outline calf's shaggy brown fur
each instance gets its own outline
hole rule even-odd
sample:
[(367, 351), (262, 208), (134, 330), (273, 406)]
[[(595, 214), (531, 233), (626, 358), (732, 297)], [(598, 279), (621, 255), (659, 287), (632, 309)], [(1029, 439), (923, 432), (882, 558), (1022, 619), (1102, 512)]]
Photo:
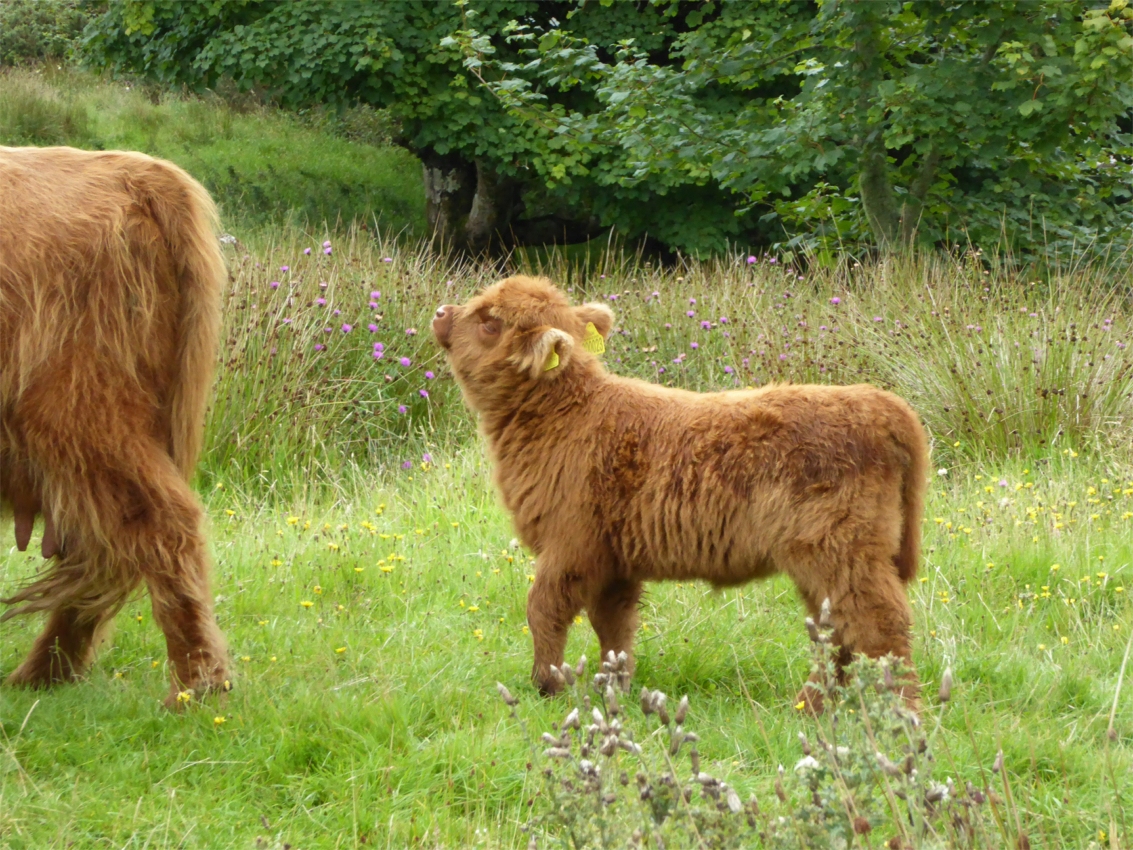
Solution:
[(47, 611), (47, 625), (24, 662), (7, 682), (41, 687), (82, 676), (116, 611), (142, 581), (149, 587), (155, 619), (166, 636), (172, 680), (169, 704), (182, 689), (201, 690), (226, 686), (226, 649), (213, 615), (201, 509), (188, 483), (198, 456), (219, 331), (219, 295), (227, 273), (215, 234), (216, 210), (206, 191), (177, 166), (136, 153), (0, 147), (0, 480), (0, 500), (12, 507), (18, 548), (26, 548), (36, 513), (45, 515), (42, 556), (52, 559), (38, 578), (3, 602), (18, 605), (3, 615)]
[[(917, 571), (927, 460), (926, 436), (914, 411), (898, 397), (870, 386), (778, 385), (752, 390), (698, 394), (611, 375), (581, 343), (590, 322), (604, 338), (612, 327), (613, 313), (601, 303), (573, 306), (546, 278), (513, 277), (487, 288), (465, 305), (440, 307), (432, 325), (468, 404), (477, 413), (494, 462), (496, 482), (522, 541), (537, 554), (536, 576), (528, 598), (528, 621), (534, 644), (534, 680), (545, 693), (558, 689), (549, 667), (562, 664), (567, 633), (574, 617), (585, 607), (604, 654), (631, 650), (643, 580), (702, 579), (723, 588), (784, 571), (791, 577), (813, 617), (828, 597), (841, 665), (856, 653), (909, 659), (911, 614), (904, 587)], [(822, 709), (817, 693), (805, 687), (802, 696), (814, 710)], [(905, 696), (915, 704), (917, 684), (906, 682)]]

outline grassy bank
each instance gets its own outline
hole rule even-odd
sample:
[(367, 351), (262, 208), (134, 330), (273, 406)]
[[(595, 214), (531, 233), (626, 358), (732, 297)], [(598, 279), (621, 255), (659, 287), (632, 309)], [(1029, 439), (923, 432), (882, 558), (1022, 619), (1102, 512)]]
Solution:
[(184, 96), (152, 90), (123, 81), (111, 81), (70, 69), (47, 66), (32, 70), (0, 69), (0, 145), (69, 145), (89, 149), (134, 149), (177, 162), (205, 185), (217, 201), (228, 226), (234, 229), (283, 221), (359, 221), (411, 237), (424, 236), (424, 202), (419, 161), (385, 141), (380, 115), (309, 116), (307, 120), (246, 101)]

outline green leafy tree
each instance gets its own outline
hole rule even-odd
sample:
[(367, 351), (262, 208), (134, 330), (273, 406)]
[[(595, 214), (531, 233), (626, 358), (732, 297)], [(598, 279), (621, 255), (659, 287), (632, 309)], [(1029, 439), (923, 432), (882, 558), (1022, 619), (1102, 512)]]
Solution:
[[(565, 27), (542, 28), (517, 20), (505, 33), (509, 50), (522, 45), (520, 63), (501, 56), (498, 39), (472, 27), (457, 33), (447, 42), (462, 47), (468, 68), (515, 114), (541, 130), (547, 156), (559, 159), (546, 173), (552, 182), (595, 171), (600, 184), (684, 180), (718, 186), (744, 198), (744, 207), (798, 234), (791, 245), (873, 241), (884, 248), (967, 239), (997, 243), (1005, 227), (1010, 240), (1027, 248), (1051, 241), (1128, 240), (1131, 223), (1129, 177), (1133, 123), (1133, 10), (1125, 0), (1094, 8), (1077, 0), (927, 3), (896, 0), (706, 3), (683, 17), (684, 28), (663, 58), (629, 39), (619, 43), (613, 62), (602, 57), (609, 40), (590, 41)], [(590, 91), (601, 108), (571, 110), (549, 92)], [(680, 6), (663, 1), (656, 4), (670, 16), (682, 15)]]

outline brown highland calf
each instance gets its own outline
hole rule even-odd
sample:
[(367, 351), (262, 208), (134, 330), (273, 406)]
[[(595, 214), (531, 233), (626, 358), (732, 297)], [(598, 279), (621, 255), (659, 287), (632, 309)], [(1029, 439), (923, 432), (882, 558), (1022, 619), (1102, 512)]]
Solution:
[[(917, 571), (927, 460), (926, 438), (916, 415), (902, 399), (870, 386), (781, 385), (752, 390), (699, 394), (610, 375), (585, 343), (589, 322), (604, 339), (612, 327), (613, 313), (601, 303), (574, 307), (546, 278), (513, 277), (489, 287), (464, 306), (440, 306), (432, 323), (468, 405), (477, 413), (494, 462), (496, 482), (521, 540), (537, 554), (536, 577), (528, 598), (528, 620), (534, 644), (533, 678), (545, 694), (560, 687), (549, 667), (562, 664), (568, 628), (583, 607), (600, 640), (602, 655), (631, 650), (643, 580), (703, 579), (718, 587), (734, 586), (781, 571), (790, 576), (815, 618), (827, 597), (842, 666), (856, 653), (910, 659), (910, 610), (904, 587)], [(800, 696), (812, 710), (822, 710), (818, 692), (806, 687)], [(916, 679), (904, 685), (906, 699), (916, 704)]]
[(25, 661), (8, 677), (8, 683), (41, 686), (75, 679), (85, 672), (115, 613), (142, 581), (149, 587), (154, 616), (166, 637), (173, 686), (166, 704), (175, 706), (179, 691), (226, 687), (226, 649), (213, 615), (201, 509), (188, 483), (199, 453), (219, 331), (219, 298), (227, 274), (215, 232), (216, 210), (206, 191), (177, 166), (136, 153), (0, 147), (0, 499), (13, 507), (17, 548), (26, 549), (36, 513), (44, 513), (42, 556), (51, 559), (38, 578), (3, 602), (18, 604), (3, 617), (45, 610), (48, 622)]

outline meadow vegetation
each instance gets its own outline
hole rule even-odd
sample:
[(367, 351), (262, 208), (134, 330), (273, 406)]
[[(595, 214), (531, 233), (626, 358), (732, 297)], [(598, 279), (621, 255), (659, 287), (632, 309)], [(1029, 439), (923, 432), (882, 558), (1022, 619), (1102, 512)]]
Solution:
[[(86, 683), (41, 694), (0, 687), (0, 847), (515, 847), (592, 846), (655, 824), (655, 807), (641, 805), (635, 772), (663, 776), (672, 730), (637, 703), (641, 685), (691, 700), (684, 727), (697, 733), (698, 769), (760, 808), (746, 846), (963, 846), (1119, 848), (1133, 844), (1133, 689), (1128, 661), (1133, 624), (1133, 334), (1129, 256), (1027, 269), (972, 251), (810, 267), (742, 253), (662, 267), (619, 252), (484, 264), (452, 261), (385, 229), (282, 223), (272, 210), (243, 218), (240, 197), (214, 185), (225, 212), (230, 279), (216, 395), (197, 484), (210, 514), (218, 619), (230, 642), (236, 688), (175, 715), (159, 707), (167, 686), (165, 647), (145, 598), (130, 602)], [(605, 299), (618, 318), (604, 358), (611, 371), (696, 390), (723, 389), (780, 381), (873, 382), (906, 396), (922, 414), (934, 442), (922, 570), (910, 589), (915, 615), (914, 661), (927, 690), (925, 703), (917, 781), (888, 775), (870, 723), (894, 720), (878, 669), (862, 671), (872, 697), (842, 694), (838, 710), (815, 721), (792, 702), (815, 657), (798, 599), (784, 578), (721, 592), (690, 582), (651, 585), (643, 603), (635, 688), (618, 715), (645, 753), (619, 751), (607, 776), (628, 772), (618, 803), (595, 805), (584, 775), (561, 797), (567, 764), (543, 755), (575, 702), (538, 697), (528, 680), (532, 654), (523, 610), (534, 567), (493, 495), (488, 461), (427, 327), (437, 303), (456, 302), (513, 267), (549, 273), (577, 299)], [(36, 75), (3, 78), (0, 111), (19, 86), (44, 94), (45, 115), (84, 115), (90, 141), (166, 154), (205, 179), (239, 160), (255, 173), (276, 158), (280, 205), (313, 186), (296, 162), (335, 183), (412, 184), (388, 149), (369, 150), (270, 113), (170, 98), (73, 81), (62, 87)], [(0, 520), (0, 594), (29, 579), (40, 558), (14, 551), (10, 516)], [(0, 627), (0, 673), (10, 672), (31, 644), (38, 623), (20, 619)], [(939, 811), (983, 797), (973, 833), (920, 804), (940, 788)], [(567, 658), (598, 654), (593, 633), (573, 628)], [(691, 796), (706, 815), (733, 804), (718, 783), (715, 797)], [(673, 758), (674, 783), (689, 783), (689, 744)], [(949, 669), (953, 685), (947, 704), (936, 693)], [(593, 831), (563, 829), (565, 811)], [(603, 689), (589, 698), (610, 717)], [(857, 808), (843, 806), (851, 780)], [(861, 781), (839, 771), (852, 760)]]

